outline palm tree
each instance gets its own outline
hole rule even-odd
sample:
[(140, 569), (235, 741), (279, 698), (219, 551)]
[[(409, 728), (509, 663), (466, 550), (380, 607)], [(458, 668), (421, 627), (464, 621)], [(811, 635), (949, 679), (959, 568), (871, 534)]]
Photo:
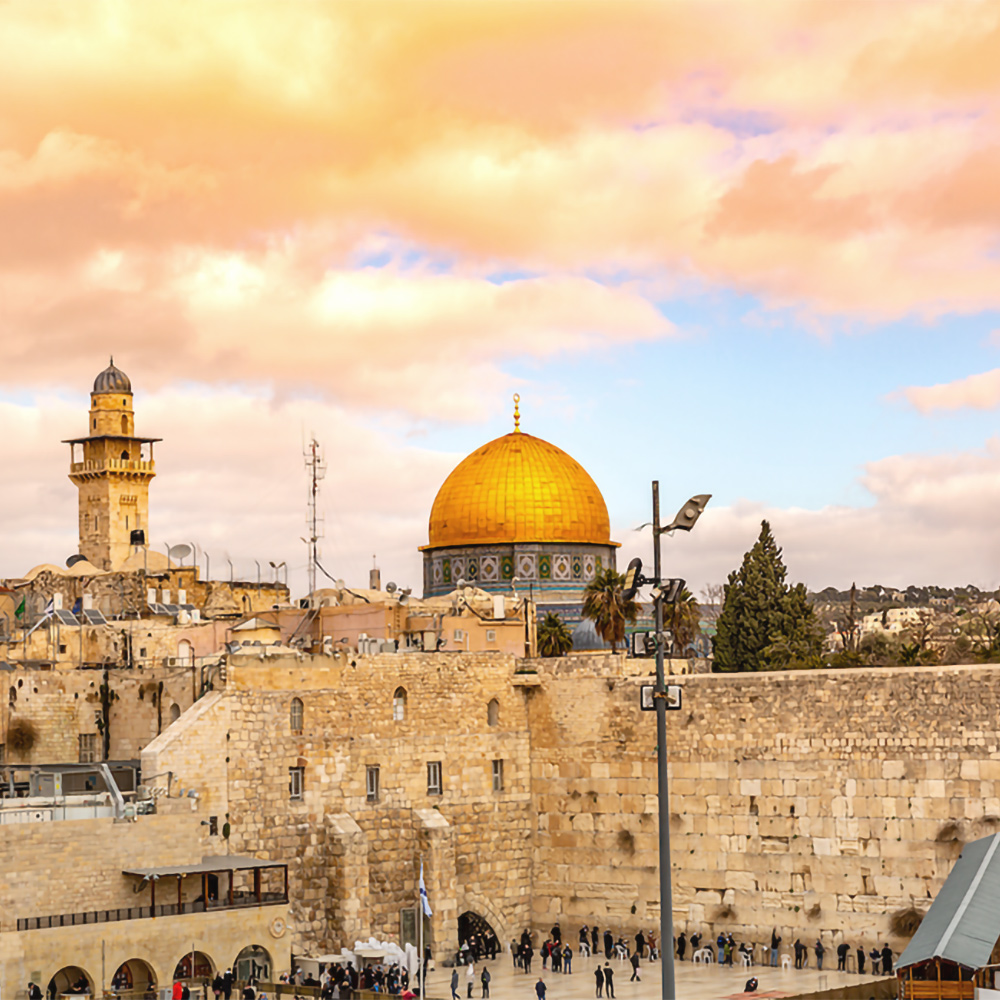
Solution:
[(638, 617), (639, 607), (634, 599), (625, 600), (622, 595), (624, 576), (610, 567), (596, 575), (595, 579), (587, 586), (584, 593), (583, 616), (594, 622), (595, 629), (604, 640), (611, 643), (613, 651), (617, 648), (618, 643), (624, 642), (626, 623), (634, 623)]
[(537, 628), (537, 643), (540, 656), (545, 657), (556, 657), (564, 655), (572, 649), (573, 641), (571, 632), (558, 614), (550, 612), (546, 614), (544, 618)]
[(664, 627), (673, 634), (673, 645), (671, 651), (675, 650), (682, 657), (689, 647), (694, 644), (700, 632), (700, 606), (696, 599), (686, 587), (674, 604), (664, 603)]

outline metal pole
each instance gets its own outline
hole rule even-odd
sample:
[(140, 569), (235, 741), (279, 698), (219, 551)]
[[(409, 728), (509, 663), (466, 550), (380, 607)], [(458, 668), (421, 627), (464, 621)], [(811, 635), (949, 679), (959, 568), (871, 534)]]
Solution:
[[(663, 1000), (676, 1000), (673, 943), (669, 794), (666, 749), (666, 708), (664, 668), (662, 591), (654, 601), (656, 641), (656, 699), (659, 845), (661, 970), (662, 974), (661, 994)], [(659, 508), (659, 482), (652, 481), (652, 522), (654, 549), (654, 578), (658, 585), (661, 579), (660, 517)]]
[[(419, 993), (421, 1000), (424, 1000), (425, 992), (423, 988), (426, 980), (424, 966), (423, 925), (424, 916), (423, 909), (423, 901), (418, 882), (418, 896), (417, 917), (419, 924), (418, 944), (419, 950), (419, 958), (417, 972)], [(422, 874), (422, 854), (419, 860), (421, 876)]]

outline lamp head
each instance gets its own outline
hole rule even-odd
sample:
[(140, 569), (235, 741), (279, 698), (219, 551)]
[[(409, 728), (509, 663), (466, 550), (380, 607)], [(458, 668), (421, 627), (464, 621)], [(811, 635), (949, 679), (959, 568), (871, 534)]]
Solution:
[(701, 515), (711, 497), (711, 494), (694, 495), (678, 512), (673, 521), (661, 530), (668, 531), (676, 529), (690, 531)]

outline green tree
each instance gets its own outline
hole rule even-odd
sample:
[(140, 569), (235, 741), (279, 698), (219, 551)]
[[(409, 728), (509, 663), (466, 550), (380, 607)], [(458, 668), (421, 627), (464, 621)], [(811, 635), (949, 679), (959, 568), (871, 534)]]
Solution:
[(700, 633), (700, 606), (696, 598), (685, 588), (675, 604), (664, 604), (664, 627), (673, 634), (673, 651), (682, 656), (695, 641)]
[(726, 585), (723, 609), (718, 620), (714, 648), (715, 666), (722, 671), (754, 671), (818, 665), (822, 647), (822, 633), (802, 584), (790, 588), (785, 581), (787, 571), (768, 522), (764, 519), (758, 539), (751, 550), (745, 554), (741, 567), (730, 574)]
[(616, 649), (618, 644), (624, 641), (626, 624), (635, 622), (638, 616), (638, 605), (634, 599), (624, 600), (623, 595), (624, 576), (610, 567), (597, 575), (584, 591), (583, 616), (594, 622), (595, 629), (604, 640), (611, 643), (612, 649)]
[(537, 631), (537, 642), (539, 654), (543, 657), (556, 657), (564, 655), (572, 649), (573, 644), (572, 633), (557, 613), (548, 612), (538, 626)]

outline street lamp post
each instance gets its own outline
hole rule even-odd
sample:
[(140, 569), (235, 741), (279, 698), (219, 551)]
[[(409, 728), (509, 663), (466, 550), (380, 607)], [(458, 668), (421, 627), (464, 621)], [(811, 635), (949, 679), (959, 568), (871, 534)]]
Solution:
[(664, 633), (663, 602), (675, 603), (683, 592), (684, 581), (677, 579), (664, 580), (661, 575), (661, 534), (675, 530), (690, 531), (700, 516), (711, 495), (698, 495), (690, 499), (667, 526), (660, 527), (659, 482), (652, 481), (652, 522), (654, 553), (654, 573), (652, 578), (642, 577), (642, 560), (634, 558), (628, 567), (622, 597), (634, 597), (639, 585), (653, 584), (656, 672), (654, 694), (657, 737), (660, 913), (661, 969), (662, 975), (661, 992), (662, 1000), (676, 1000), (673, 946), (671, 856), (669, 821), (669, 790), (666, 749), (666, 714), (668, 703), (664, 666)]
[[(656, 678), (655, 697), (656, 715), (660, 902), (660, 927), (662, 990), (662, 1000), (676, 1000), (672, 921), (672, 881), (669, 818), (669, 791), (666, 748), (666, 709), (663, 636), (663, 591), (657, 588), (654, 604), (656, 652)], [(658, 585), (661, 579), (661, 556), (659, 500), (659, 483), (655, 480), (652, 485), (652, 521), (654, 552), (654, 577)]]

